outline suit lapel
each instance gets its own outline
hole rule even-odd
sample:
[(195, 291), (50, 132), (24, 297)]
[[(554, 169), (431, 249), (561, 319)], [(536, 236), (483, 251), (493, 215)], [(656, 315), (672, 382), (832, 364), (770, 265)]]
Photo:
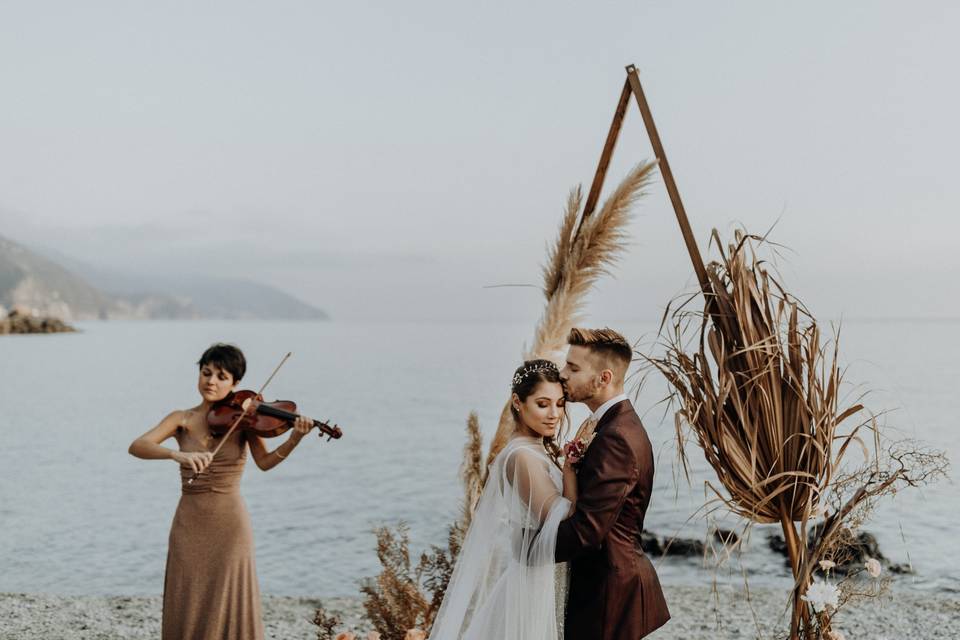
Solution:
[(625, 399), (610, 407), (599, 420), (595, 429), (595, 433), (599, 436), (605, 426), (617, 418), (626, 411), (630, 409), (631, 405), (629, 399)]
[(602, 437), (606, 426), (631, 409), (631, 405), (628, 398), (611, 406), (604, 414), (598, 422), (594, 432), (595, 433), (594, 440), (588, 448), (581, 465), (581, 470), (587, 465), (593, 462), (591, 454), (597, 439)]

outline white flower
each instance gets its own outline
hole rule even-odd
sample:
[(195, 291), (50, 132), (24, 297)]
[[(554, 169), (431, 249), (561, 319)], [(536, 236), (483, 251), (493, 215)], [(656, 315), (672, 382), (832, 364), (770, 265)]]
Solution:
[(827, 631), (826, 636), (827, 640), (846, 640), (845, 636), (842, 632), (834, 630), (829, 630), (831, 631)]
[(801, 599), (811, 604), (815, 612), (819, 613), (826, 611), (828, 606), (834, 608), (838, 607), (839, 592), (835, 586), (827, 582), (823, 582), (813, 581)]
[(818, 563), (822, 571), (828, 571), (836, 566), (835, 562), (828, 560), (822, 560)]
[(880, 576), (882, 569), (880, 562), (876, 559), (869, 557), (865, 561), (864, 565), (866, 570), (873, 578), (877, 578)]

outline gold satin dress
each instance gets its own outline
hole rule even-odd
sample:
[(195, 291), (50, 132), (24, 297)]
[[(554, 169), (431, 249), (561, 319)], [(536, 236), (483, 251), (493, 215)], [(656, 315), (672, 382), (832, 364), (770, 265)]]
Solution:
[[(171, 526), (163, 596), (162, 640), (224, 640), (229, 639), (262, 640), (264, 636), (261, 611), (261, 601), (255, 565), (253, 535), (246, 504), (238, 490), (247, 455), (246, 436), (238, 431), (230, 436), (204, 473), (192, 484), (187, 483), (193, 471), (181, 468), (182, 494)], [(207, 451), (213, 449), (218, 441), (211, 438), (209, 449), (184, 427), (179, 427), (176, 436), (181, 451)]]

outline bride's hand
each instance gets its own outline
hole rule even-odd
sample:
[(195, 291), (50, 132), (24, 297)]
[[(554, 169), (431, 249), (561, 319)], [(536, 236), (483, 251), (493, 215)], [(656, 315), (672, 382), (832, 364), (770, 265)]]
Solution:
[(564, 459), (563, 470), (575, 471), (574, 465), (578, 464), (582, 458), (576, 456), (570, 453), (568, 453)]

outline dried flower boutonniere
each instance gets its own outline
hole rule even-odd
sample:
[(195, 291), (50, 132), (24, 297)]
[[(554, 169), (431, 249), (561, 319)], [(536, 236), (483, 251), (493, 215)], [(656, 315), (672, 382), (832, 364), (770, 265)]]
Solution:
[(575, 437), (570, 441), (564, 445), (563, 450), (564, 456), (570, 460), (571, 464), (579, 464), (595, 436), (596, 423), (593, 421), (587, 421), (579, 430)]

